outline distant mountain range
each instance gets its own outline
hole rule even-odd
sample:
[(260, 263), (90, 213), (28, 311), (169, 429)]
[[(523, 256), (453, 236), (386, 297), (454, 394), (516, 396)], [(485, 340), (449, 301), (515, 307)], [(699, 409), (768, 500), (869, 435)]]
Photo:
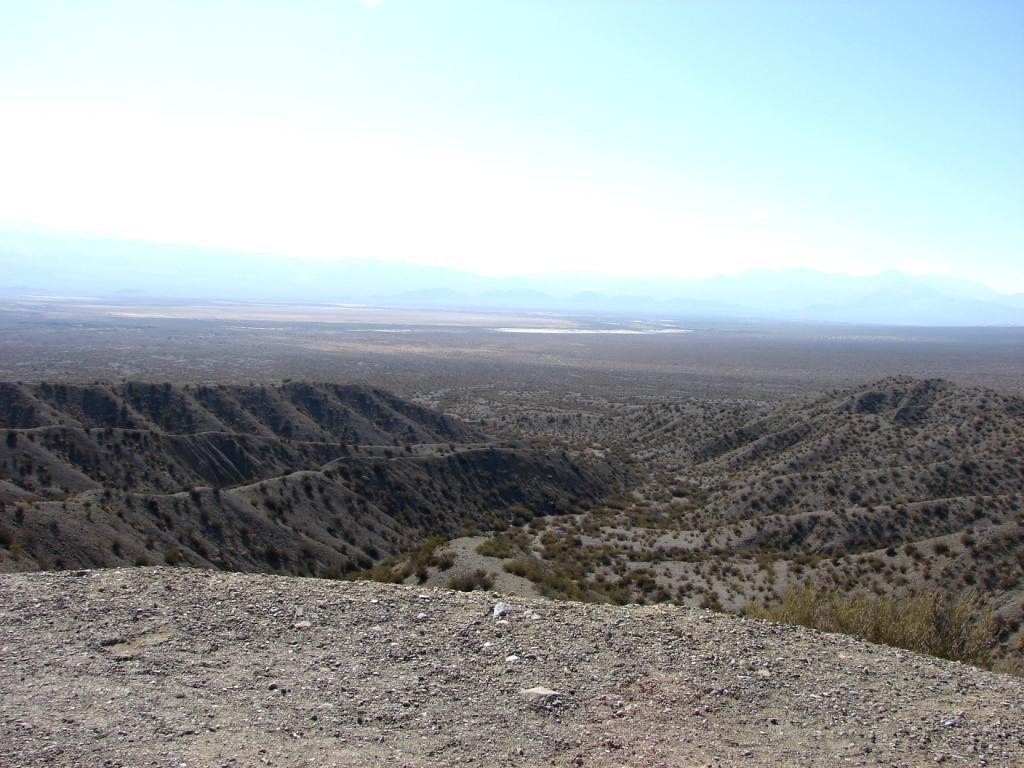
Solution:
[(407, 307), (503, 310), (612, 315), (679, 320), (745, 319), (923, 325), (1024, 325), (1024, 294), (1002, 294), (980, 283), (938, 275), (914, 276), (895, 271), (860, 277), (802, 269), (752, 271), (740, 275), (705, 278), (629, 278), (583, 273), (558, 273), (513, 277), (489, 277), (451, 269), (356, 259), (321, 261), (148, 242), (74, 236), (9, 228), (0, 230), (0, 293), (73, 295), (128, 299), (371, 303)]

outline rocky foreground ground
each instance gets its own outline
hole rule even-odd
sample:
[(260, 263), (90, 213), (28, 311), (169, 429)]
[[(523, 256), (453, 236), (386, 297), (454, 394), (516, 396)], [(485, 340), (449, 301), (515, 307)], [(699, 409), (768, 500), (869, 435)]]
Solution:
[(0, 576), (0, 766), (501, 766), (891, 765), (1024, 766), (1024, 681), (843, 637), (670, 606), (619, 608), (391, 586), (178, 569), (128, 569)]

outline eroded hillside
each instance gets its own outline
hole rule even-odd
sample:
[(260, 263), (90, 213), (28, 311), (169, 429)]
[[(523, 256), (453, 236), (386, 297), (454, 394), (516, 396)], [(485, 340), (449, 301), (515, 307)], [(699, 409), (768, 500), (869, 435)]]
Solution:
[(0, 528), (3, 536), (0, 571), (182, 562), (238, 570), (336, 576), (369, 566), (430, 535), (452, 536), (468, 526), (491, 528), (529, 520), (538, 512), (566, 511), (603, 497), (614, 487), (614, 473), (601, 461), (581, 465), (563, 452), (537, 449), (521, 442), (496, 442), (454, 419), (371, 388), (293, 382), (278, 386), (194, 386), (129, 382), (116, 385), (0, 384)]
[(1024, 589), (1024, 399), (941, 381), (898, 377), (815, 397), (773, 403), (664, 397), (660, 402), (548, 401), (468, 403), (458, 410), (501, 434), (542, 438), (629, 465), (633, 492), (581, 515), (550, 519), (499, 535), (474, 566), (527, 576), (542, 593), (616, 602), (672, 602), (741, 611), (754, 602), (771, 602), (797, 582), (848, 592), (861, 589), (896, 595), (934, 588), (953, 594), (975, 587), (988, 596), (1004, 620), (1005, 652), (1019, 660)]

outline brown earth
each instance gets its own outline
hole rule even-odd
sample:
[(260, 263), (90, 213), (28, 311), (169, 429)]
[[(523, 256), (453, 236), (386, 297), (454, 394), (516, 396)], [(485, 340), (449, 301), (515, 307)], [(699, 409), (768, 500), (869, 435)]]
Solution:
[[(1024, 762), (1024, 680), (846, 638), (676, 606), (620, 607), (567, 603), (389, 585), (221, 573), (207, 570), (135, 568), (0, 576), (0, 764), (15, 766), (573, 766), (921, 766), (925, 765), (1018, 766)], [(508, 615), (494, 618), (495, 603), (508, 599)]]

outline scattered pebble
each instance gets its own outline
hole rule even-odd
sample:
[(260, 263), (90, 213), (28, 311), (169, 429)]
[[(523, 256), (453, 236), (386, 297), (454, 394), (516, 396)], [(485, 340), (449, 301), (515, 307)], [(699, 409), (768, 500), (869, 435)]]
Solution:
[[(295, 765), (500, 766), (583, 765), (596, 767), (697, 765), (876, 766), (941, 764), (983, 767), (1024, 766), (1024, 680), (846, 638), (675, 606), (624, 608), (517, 598), (514, 616), (486, 594), (434, 591), (396, 585), (258, 576), (174, 568), (95, 570), (87, 579), (60, 572), (0, 575), (0, 766), (75, 768), (85, 765), (291, 766)], [(121, 643), (139, 649), (130, 656), (110, 652)]]

